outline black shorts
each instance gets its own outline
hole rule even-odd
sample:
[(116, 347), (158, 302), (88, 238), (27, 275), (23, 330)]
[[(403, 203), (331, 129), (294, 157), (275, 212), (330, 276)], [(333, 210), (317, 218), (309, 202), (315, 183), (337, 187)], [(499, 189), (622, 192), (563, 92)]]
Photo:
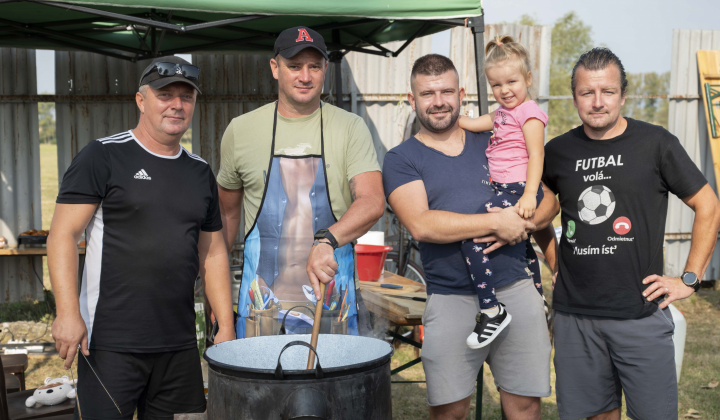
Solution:
[(82, 356), (79, 356), (77, 393), (80, 406), (76, 408), (74, 418), (79, 420), (78, 409), (84, 420), (132, 419), (136, 409), (140, 420), (161, 419), (172, 420), (175, 413), (201, 413), (205, 411), (206, 405), (198, 350), (193, 348), (174, 352), (148, 353), (125, 353), (97, 350), (92, 350), (88, 359), (100, 379), (121, 410), (122, 415), (118, 410)]

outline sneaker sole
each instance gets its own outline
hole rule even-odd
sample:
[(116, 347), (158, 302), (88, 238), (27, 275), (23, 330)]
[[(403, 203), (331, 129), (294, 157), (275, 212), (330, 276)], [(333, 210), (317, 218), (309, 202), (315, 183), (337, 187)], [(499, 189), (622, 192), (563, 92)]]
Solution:
[(478, 342), (476, 333), (473, 331), (466, 341), (467, 346), (472, 349), (479, 349), (484, 347), (488, 345), (493, 342), (508, 325), (511, 322), (512, 318), (511, 314), (508, 313), (506, 318), (499, 326), (495, 334), (491, 338), (487, 340), (482, 343)]

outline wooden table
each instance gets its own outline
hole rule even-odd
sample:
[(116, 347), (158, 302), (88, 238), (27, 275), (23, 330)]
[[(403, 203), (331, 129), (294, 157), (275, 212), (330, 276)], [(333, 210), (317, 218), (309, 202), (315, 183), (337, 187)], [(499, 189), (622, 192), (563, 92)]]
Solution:
[[(364, 303), (371, 313), (388, 321), (391, 327), (396, 327), (393, 331), (390, 327), (387, 332), (396, 339), (420, 349), (422, 348), (422, 343), (415, 339), (409, 339), (397, 333), (397, 327), (408, 326), (415, 326), (422, 325), (422, 317), (425, 309), (426, 289), (424, 285), (389, 272), (384, 272), (383, 277), (378, 281), (374, 282), (360, 281), (360, 289)], [(391, 376), (421, 362), (420, 354), (416, 351), (416, 359), (391, 370)], [(383, 284), (402, 286), (402, 289), (384, 288)], [(398, 383), (416, 383), (425, 381), (392, 381)]]
[[(422, 324), (422, 318), (426, 302), (398, 297), (399, 296), (426, 299), (426, 289), (424, 285), (386, 271), (380, 280), (375, 282), (361, 281), (360, 288), (363, 299), (369, 311), (387, 320), (396, 326), (416, 326)], [(393, 289), (381, 287), (385, 284), (400, 285), (403, 289)]]
[[(47, 255), (47, 250), (46, 246), (33, 246), (19, 245), (21, 246), (10, 248), (0, 248), (0, 257), (17, 258), (29, 258), (27, 259), (41, 258)], [(85, 258), (86, 248), (84, 247), (78, 247), (79, 260), (78, 279), (78, 293), (80, 290)], [(31, 278), (38, 275), (37, 273), (30, 272), (26, 275)], [(39, 278), (40, 282), (42, 283), (42, 277)]]
[(20, 389), (21, 391), (25, 390), (25, 372), (28, 367), (28, 356), (25, 354), (10, 354), (8, 355), (0, 355), (3, 368), (5, 374), (13, 374), (20, 381)]
[[(0, 249), (0, 256), (47, 256), (47, 249), (45, 246), (35, 247), (31, 247), (22, 245), (14, 248), (4, 248)], [(78, 247), (78, 251), (80, 255), (85, 255), (85, 247)]]

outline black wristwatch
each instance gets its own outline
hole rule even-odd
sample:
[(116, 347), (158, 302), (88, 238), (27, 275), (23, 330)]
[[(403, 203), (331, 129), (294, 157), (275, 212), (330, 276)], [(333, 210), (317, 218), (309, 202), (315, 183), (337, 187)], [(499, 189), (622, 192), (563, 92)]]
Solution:
[(684, 272), (680, 277), (684, 284), (689, 287), (693, 288), (696, 293), (700, 288), (700, 282), (696, 274), (692, 272)]
[(337, 249), (339, 244), (338, 243), (336, 239), (328, 229), (320, 229), (315, 233), (314, 238), (315, 240), (326, 239), (330, 242), (328, 243), (334, 248), (332, 249)]

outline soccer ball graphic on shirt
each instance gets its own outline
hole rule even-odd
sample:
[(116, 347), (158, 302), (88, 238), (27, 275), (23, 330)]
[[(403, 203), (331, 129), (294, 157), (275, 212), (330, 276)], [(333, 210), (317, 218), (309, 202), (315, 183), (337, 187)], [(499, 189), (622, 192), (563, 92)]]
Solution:
[(582, 221), (591, 225), (595, 225), (604, 222), (612, 215), (615, 208), (615, 198), (613, 193), (608, 187), (601, 185), (596, 185), (586, 188), (580, 195), (578, 202), (578, 208), (579, 216)]

